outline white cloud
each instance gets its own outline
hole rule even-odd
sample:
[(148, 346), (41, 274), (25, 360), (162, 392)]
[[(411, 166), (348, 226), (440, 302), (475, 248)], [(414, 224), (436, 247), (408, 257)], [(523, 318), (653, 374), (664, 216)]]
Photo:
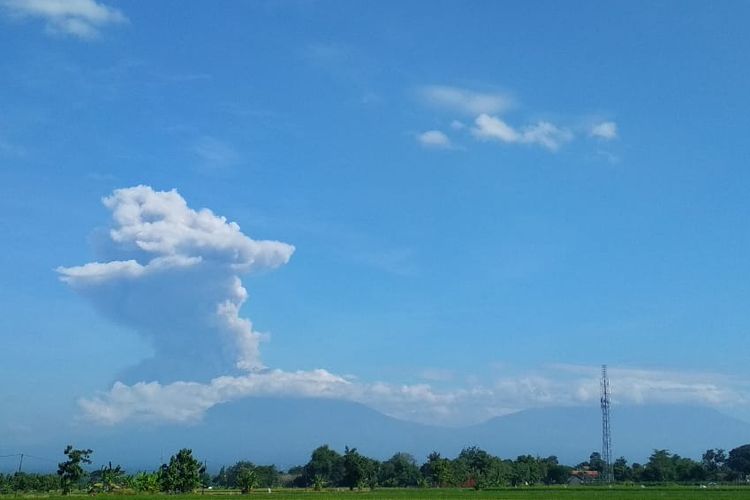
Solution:
[(518, 142), (520, 139), (520, 135), (515, 129), (499, 118), (484, 114), (480, 114), (475, 120), (475, 128), (472, 129), (472, 132), (477, 138), (486, 140), (493, 139), (508, 143)]
[(599, 138), (607, 141), (611, 140), (616, 139), (618, 135), (617, 128), (617, 124), (611, 121), (607, 121), (592, 125), (589, 131), (589, 136)]
[(356, 382), (321, 369), (316, 370), (288, 372), (280, 370), (271, 370), (236, 376), (222, 376), (205, 383), (179, 381), (168, 384), (161, 384), (157, 382), (141, 382), (131, 385), (116, 382), (108, 392), (103, 392), (91, 398), (81, 398), (78, 403), (87, 419), (100, 424), (111, 425), (130, 420), (173, 422), (189, 422), (201, 419), (207, 410), (216, 405), (247, 397), (258, 396), (280, 396), (337, 399), (358, 402), (372, 406), (388, 414), (401, 418), (436, 423), (435, 412), (442, 416), (437, 422), (454, 421), (459, 413), (464, 413), (461, 408), (452, 408), (453, 403), (490, 394), (484, 390), (444, 392), (436, 392), (428, 384), (396, 385), (379, 382), (371, 383)]
[[(140, 383), (129, 386), (117, 382), (109, 392), (79, 401), (85, 416), (95, 422), (113, 424), (132, 419), (184, 422), (197, 420), (214, 405), (246, 397), (274, 395), (300, 397), (342, 399), (366, 404), (394, 417), (431, 424), (462, 425), (479, 422), (495, 416), (531, 407), (588, 405), (597, 403), (599, 396), (599, 367), (559, 365), (536, 372), (498, 378), (486, 385), (440, 391), (427, 384), (399, 385), (380, 382), (368, 383), (351, 380), (323, 370), (288, 372), (277, 370), (253, 373), (235, 377), (225, 376), (216, 378), (205, 384), (190, 382), (177, 382), (170, 384)], [(689, 403), (713, 406), (728, 406), (747, 403), (744, 389), (721, 375), (610, 368), (614, 401), (619, 404), (670, 403)]]
[[(616, 401), (624, 403), (638, 404), (651, 403), (695, 403), (709, 405), (727, 406), (742, 405), (748, 402), (745, 383), (723, 374), (696, 371), (690, 372), (631, 368), (609, 367), (608, 372), (613, 384), (613, 394)], [(575, 373), (592, 378), (599, 373), (598, 367), (585, 367), (573, 365), (557, 365), (553, 367), (561, 372)], [(598, 397), (599, 387), (591, 384), (587, 388), (586, 395), (591, 399)]]
[[(418, 95), (421, 100), (431, 106), (474, 118), (473, 126), (469, 125), (468, 129), (476, 140), (496, 141), (508, 144), (526, 144), (539, 146), (554, 152), (577, 137), (586, 135), (610, 142), (618, 137), (617, 123), (610, 121), (593, 123), (589, 120), (574, 126), (560, 126), (546, 120), (541, 120), (523, 125), (513, 125), (506, 119), (506, 112), (515, 106), (515, 102), (508, 94), (499, 92), (479, 92), (465, 88), (441, 85), (427, 85), (418, 88)], [(418, 138), (423, 145), (437, 147), (444, 146), (448, 138), (444, 133), (432, 130), (421, 134)], [(454, 119), (450, 124), (451, 129), (458, 131), (468, 127), (462, 120)]]
[(556, 151), (564, 144), (575, 138), (570, 130), (558, 127), (549, 122), (543, 121), (527, 126), (519, 131), (498, 117), (482, 114), (475, 119), (475, 125), (471, 130), (473, 135), (480, 140), (495, 140), (510, 144), (514, 143), (539, 145), (551, 151)]
[[(150, 186), (140, 186), (115, 190), (112, 195), (103, 199), (103, 204), (111, 210), (115, 226), (109, 232), (112, 241), (126, 248), (141, 251), (154, 256), (145, 267), (161, 268), (176, 265), (181, 266), (202, 259), (220, 262), (240, 271), (247, 271), (255, 268), (274, 267), (287, 263), (293, 251), (293, 246), (275, 241), (260, 241), (252, 240), (241, 232), (239, 225), (215, 214), (209, 209), (194, 210), (188, 207), (183, 197), (175, 190), (165, 192), (154, 191)], [(77, 268), (61, 268), (62, 274), (66, 277)]]
[(209, 383), (187, 382), (180, 381), (164, 385), (157, 382), (140, 382), (129, 386), (117, 381), (109, 391), (88, 399), (84, 398), (79, 401), (85, 417), (95, 422), (110, 425), (129, 420), (145, 420), (175, 422), (188, 422), (200, 419), (206, 410), (218, 404), (243, 397), (267, 395), (285, 395), (303, 397), (327, 397), (344, 392), (351, 383), (324, 370), (289, 372), (275, 370), (236, 377), (223, 376), (212, 379)]
[(444, 133), (438, 130), (430, 130), (419, 134), (417, 137), (418, 142), (423, 146), (429, 148), (450, 148), (452, 145), (450, 138)]
[(564, 144), (571, 141), (574, 137), (572, 132), (567, 129), (558, 127), (551, 123), (544, 121), (524, 127), (522, 133), (522, 138), (521, 142), (531, 144), (538, 144), (552, 151), (555, 151)]
[(106, 315), (135, 329), (154, 344), (155, 358), (141, 367), (149, 378), (179, 366), (173, 377), (192, 372), (190, 365), (204, 367), (212, 373), (227, 373), (226, 361), (231, 358), (237, 368), (246, 370), (262, 368), (258, 346), (262, 335), (254, 330), (250, 321), (239, 316), (239, 310), (248, 297), (238, 275), (252, 271), (275, 268), (288, 262), (295, 248), (283, 242), (253, 240), (241, 232), (240, 227), (207, 209), (192, 210), (177, 191), (160, 192), (146, 186), (114, 190), (102, 203), (112, 212), (113, 225), (108, 234), (111, 254), (121, 257), (102, 262), (93, 262), (78, 266), (58, 268), (61, 280), (89, 299)]
[(61, 276), (61, 280), (75, 287), (83, 287), (100, 284), (104, 282), (123, 279), (135, 279), (162, 270), (180, 267), (187, 267), (201, 263), (201, 257), (188, 257), (175, 255), (154, 258), (144, 266), (135, 260), (113, 261), (104, 263), (94, 262), (68, 268), (61, 267), (57, 269)]
[(122, 12), (94, 0), (0, 0), (0, 5), (12, 16), (22, 18), (29, 17), (43, 19), (46, 23), (47, 32), (66, 34), (86, 39), (98, 37), (101, 28), (107, 25), (124, 23), (129, 21)]
[(457, 87), (437, 85), (430, 85), (419, 88), (419, 95), (427, 104), (437, 107), (460, 113), (474, 116), (484, 113), (491, 114), (505, 112), (513, 106), (513, 101), (507, 94), (496, 92), (492, 93), (475, 91)]

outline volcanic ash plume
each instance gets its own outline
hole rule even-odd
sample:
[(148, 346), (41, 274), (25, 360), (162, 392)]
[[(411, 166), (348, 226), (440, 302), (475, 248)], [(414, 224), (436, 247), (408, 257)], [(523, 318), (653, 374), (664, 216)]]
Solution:
[(57, 269), (62, 280), (93, 303), (104, 314), (121, 324), (133, 328), (152, 343), (155, 355), (131, 370), (126, 378), (132, 378), (131, 382), (146, 380), (170, 381), (184, 379), (208, 378), (226, 373), (230, 365), (248, 372), (263, 368), (259, 353), (260, 334), (254, 331), (250, 321), (239, 316), (240, 308), (248, 296), (239, 276), (249, 272), (275, 268), (288, 262), (294, 250), (293, 246), (277, 241), (256, 241), (242, 233), (239, 226), (207, 209), (192, 210), (177, 191), (154, 191), (150, 186), (137, 186), (115, 191), (102, 202), (112, 213), (113, 224), (107, 236), (107, 261)]

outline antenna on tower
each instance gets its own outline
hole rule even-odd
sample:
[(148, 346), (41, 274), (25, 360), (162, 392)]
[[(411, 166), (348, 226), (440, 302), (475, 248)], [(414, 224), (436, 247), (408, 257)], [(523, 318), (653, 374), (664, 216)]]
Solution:
[(610, 388), (606, 365), (602, 365), (601, 378), (601, 400), (602, 422), (602, 459), (604, 463), (603, 480), (608, 484), (613, 482), (612, 442), (611, 438), (610, 421)]

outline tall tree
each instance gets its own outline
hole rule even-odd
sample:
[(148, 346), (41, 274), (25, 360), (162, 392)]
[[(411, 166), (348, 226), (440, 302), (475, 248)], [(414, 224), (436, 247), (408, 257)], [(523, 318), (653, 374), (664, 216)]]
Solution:
[(310, 461), (304, 467), (301, 481), (304, 486), (309, 486), (316, 485), (320, 487), (327, 485), (340, 485), (344, 475), (344, 466), (343, 457), (337, 452), (328, 447), (328, 445), (324, 445), (317, 448), (312, 452)]
[(613, 465), (613, 470), (614, 480), (618, 482), (622, 482), (632, 480), (632, 470), (624, 456), (616, 459)]
[(237, 478), (238, 486), (240, 487), (243, 494), (248, 494), (254, 488), (258, 485), (258, 476), (254, 468), (243, 468), (239, 473)]
[(735, 475), (742, 479), (746, 478), (750, 473), (750, 443), (730, 450), (727, 461), (727, 465)]
[(514, 466), (514, 476), (513, 480), (515, 484), (533, 485), (539, 482), (543, 476), (539, 462), (536, 458), (530, 455), (523, 455), (516, 458)]
[(655, 450), (649, 458), (649, 460), (645, 467), (643, 474), (643, 479), (656, 482), (665, 482), (674, 481), (676, 477), (675, 463), (671, 454), (668, 450), (663, 449), (659, 450)]
[(675, 454), (672, 458), (676, 480), (680, 482), (689, 482), (704, 481), (706, 478), (706, 472), (701, 463), (686, 457), (681, 457)]
[(570, 475), (571, 467), (560, 464), (556, 456), (550, 456), (540, 460), (544, 483), (549, 485), (556, 484), (565, 484)]
[(347, 445), (343, 458), (344, 470), (343, 485), (347, 487), (351, 490), (355, 488), (360, 488), (364, 485), (365, 475), (365, 468), (364, 457), (358, 453), (356, 448), (349, 448)]
[(261, 465), (255, 467), (254, 470), (257, 476), (258, 485), (256, 486), (263, 488), (270, 488), (278, 486), (280, 482), (281, 476), (280, 472), (275, 465)]
[(246, 470), (254, 470), (255, 466), (252, 462), (246, 461), (239, 461), (225, 470), (226, 482), (226, 486), (232, 488), (242, 488), (240, 477)]
[(422, 475), (413, 456), (407, 453), (396, 453), (388, 460), (382, 463), (379, 472), (379, 483), (381, 486), (402, 487), (412, 487), (417, 486), (422, 478)]
[(600, 474), (604, 471), (605, 465), (604, 461), (601, 455), (598, 451), (593, 451), (590, 456), (588, 463), (588, 467), (592, 470), (599, 472)]
[(706, 472), (706, 478), (713, 481), (720, 481), (724, 479), (727, 471), (727, 457), (725, 449), (708, 449), (702, 456), (702, 465)]
[(205, 471), (205, 467), (197, 460), (192, 455), (192, 450), (188, 449), (181, 449), (178, 453), (170, 458), (169, 464), (165, 464), (161, 466), (159, 474), (160, 483), (162, 491), (169, 492), (187, 493), (192, 491), (201, 485), (201, 476)]
[(454, 482), (451, 470), (450, 460), (442, 457), (438, 452), (435, 451), (429, 454), (427, 461), (421, 468), (421, 471), (423, 476), (432, 487), (443, 487), (452, 485)]
[(475, 446), (471, 446), (463, 449), (455, 460), (457, 466), (457, 470), (462, 470), (463, 481), (473, 484), (476, 487), (483, 484), (484, 480), (491, 468), (493, 463), (493, 457), (484, 450)]
[(58, 469), (57, 473), (60, 477), (60, 482), (63, 496), (69, 494), (71, 490), (71, 486), (83, 477), (84, 471), (81, 464), (91, 464), (90, 455), (94, 452), (90, 449), (74, 449), (72, 445), (68, 445), (64, 450), (64, 454), (67, 456), (67, 460), (58, 464)]
[(214, 486), (218, 486), (228, 488), (228, 478), (225, 466), (222, 466), (219, 471), (217, 475), (212, 478), (212, 482)]

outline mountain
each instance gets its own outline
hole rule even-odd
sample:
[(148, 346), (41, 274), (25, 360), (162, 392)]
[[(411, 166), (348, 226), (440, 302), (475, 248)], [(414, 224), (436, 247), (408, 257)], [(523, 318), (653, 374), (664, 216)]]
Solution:
[(364, 405), (343, 401), (319, 399), (248, 398), (243, 400), (216, 406), (209, 411), (201, 422), (189, 425), (135, 425), (90, 429), (77, 442), (95, 450), (97, 460), (113, 460), (129, 468), (155, 468), (177, 450), (184, 447), (192, 448), (195, 455), (208, 461), (209, 469), (245, 459), (260, 463), (274, 463), (284, 468), (306, 463), (312, 450), (325, 443), (340, 451), (346, 446), (357, 447), (361, 452), (374, 457), (388, 457), (398, 450), (407, 450), (419, 457), (426, 456), (444, 429), (400, 420), (382, 414)]
[[(207, 461), (210, 470), (245, 459), (260, 463), (274, 463), (284, 468), (306, 463), (312, 450), (323, 443), (341, 451), (346, 445), (356, 447), (364, 454), (383, 460), (398, 451), (409, 452), (422, 462), (433, 449), (453, 458), (463, 447), (475, 445), (501, 457), (512, 458), (525, 453), (543, 456), (556, 455), (563, 463), (574, 464), (587, 459), (590, 453), (601, 448), (601, 424), (598, 406), (532, 409), (494, 418), (481, 424), (462, 428), (435, 427), (395, 419), (360, 404), (342, 401), (314, 399), (249, 398), (213, 407), (201, 422), (189, 425), (140, 425), (80, 428), (73, 436), (60, 436), (61, 442), (23, 450), (44, 457), (58, 457), (67, 442), (95, 450), (95, 463), (118, 462), (129, 470), (154, 469), (180, 448), (192, 448), (196, 456)], [(720, 447), (728, 449), (750, 442), (750, 424), (703, 407), (671, 405), (614, 407), (611, 413), (614, 456), (625, 456), (630, 461), (645, 461), (654, 448), (663, 448), (696, 459), (708, 448)]]
[[(750, 442), (750, 424), (705, 407), (680, 405), (644, 405), (612, 408), (611, 421), (614, 457), (624, 456), (630, 461), (645, 462), (654, 449), (667, 449), (680, 455), (697, 459), (709, 448), (723, 448), (728, 449)], [(591, 451), (601, 450), (601, 415), (596, 407), (566, 407), (533, 409), (494, 418), (482, 424), (463, 429), (468, 443), (477, 444), (498, 455), (512, 457), (526, 453), (543, 456), (556, 455), (565, 463), (574, 464), (587, 459)]]

